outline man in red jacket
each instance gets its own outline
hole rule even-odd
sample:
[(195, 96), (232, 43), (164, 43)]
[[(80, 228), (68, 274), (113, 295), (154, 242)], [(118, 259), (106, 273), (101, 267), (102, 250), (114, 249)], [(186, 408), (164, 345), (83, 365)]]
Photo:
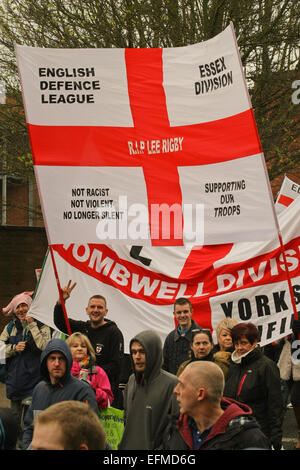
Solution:
[(171, 421), (166, 431), (164, 437), (163, 449), (168, 450), (239, 450), (252, 448), (259, 449), (269, 449), (268, 439), (262, 432), (249, 407), (234, 400), (223, 398), (224, 380), (223, 372), (215, 363), (208, 361), (198, 361), (189, 364), (178, 378), (178, 383), (174, 389), (180, 409), (180, 416), (176, 423)]

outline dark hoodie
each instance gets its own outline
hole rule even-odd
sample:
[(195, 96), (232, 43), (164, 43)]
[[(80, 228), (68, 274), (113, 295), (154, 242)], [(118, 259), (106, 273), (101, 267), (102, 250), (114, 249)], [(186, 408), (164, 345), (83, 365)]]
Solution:
[[(73, 361), (70, 349), (64, 340), (60, 339), (52, 339), (45, 348), (41, 355), (40, 372), (43, 380), (37, 384), (33, 391), (32, 402), (26, 414), (24, 423), (25, 427), (23, 438), (23, 449), (27, 449), (31, 443), (33, 431), (32, 423), (36, 415), (43, 410), (56, 403), (66, 400), (75, 400), (88, 403), (95, 412), (98, 413), (98, 406), (96, 401), (95, 394), (91, 386), (84, 382), (79, 380), (71, 375), (71, 369)], [(60, 352), (66, 357), (66, 372), (59, 382), (54, 385), (51, 384), (47, 366), (47, 356), (53, 352)]]
[(130, 343), (130, 350), (133, 342), (137, 341), (144, 347), (146, 358), (146, 366), (142, 381), (135, 372), (131, 375), (125, 389), (124, 398), (124, 406), (125, 428), (122, 440), (119, 446), (119, 450), (149, 450), (157, 448), (162, 438), (162, 434), (167, 422), (168, 413), (178, 413), (178, 406), (176, 400), (172, 399), (173, 395), (173, 391), (177, 383), (177, 378), (173, 375), (161, 369), (162, 363), (162, 344), (158, 335), (153, 331), (148, 330), (140, 333), (133, 338)]
[[(222, 398), (221, 402), (221, 406), (224, 412), (212, 427), (207, 436), (200, 446), (198, 450), (241, 450), (249, 448), (264, 449), (269, 449), (269, 443), (267, 438), (262, 432), (257, 422), (252, 414), (251, 408), (232, 399)], [(182, 414), (179, 418), (178, 422), (171, 422), (165, 432), (162, 450), (193, 450), (193, 438), (188, 415)]]
[[(76, 332), (80, 332), (88, 337), (95, 351), (96, 357), (96, 365), (104, 369), (107, 374), (110, 381), (113, 393), (115, 396), (119, 382), (121, 370), (121, 365), (124, 353), (124, 341), (123, 336), (116, 323), (106, 318), (104, 325), (100, 326), (97, 328), (91, 328), (91, 321), (85, 321), (69, 319), (70, 328), (72, 333)], [(68, 334), (68, 333), (61, 304), (56, 303), (54, 310), (54, 322), (57, 328), (64, 333)]]

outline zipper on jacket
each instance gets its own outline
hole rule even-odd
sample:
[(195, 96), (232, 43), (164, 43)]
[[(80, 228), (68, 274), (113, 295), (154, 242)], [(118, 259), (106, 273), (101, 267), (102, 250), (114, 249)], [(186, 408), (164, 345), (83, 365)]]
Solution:
[(240, 382), (238, 389), (237, 397), (239, 397), (240, 394), (245, 380), (247, 376), (247, 374), (245, 373)]

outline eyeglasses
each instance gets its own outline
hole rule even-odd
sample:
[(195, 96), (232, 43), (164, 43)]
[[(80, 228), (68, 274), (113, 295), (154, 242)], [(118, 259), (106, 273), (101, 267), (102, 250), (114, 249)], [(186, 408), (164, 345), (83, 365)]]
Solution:
[(193, 329), (191, 332), (195, 334), (198, 333), (202, 333), (202, 332), (211, 334), (211, 330), (207, 328), (202, 328), (198, 329)]

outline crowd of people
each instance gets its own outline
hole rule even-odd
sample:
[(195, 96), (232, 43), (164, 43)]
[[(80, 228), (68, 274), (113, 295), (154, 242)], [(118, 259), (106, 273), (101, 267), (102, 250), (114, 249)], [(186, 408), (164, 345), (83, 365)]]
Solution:
[[(261, 348), (259, 344), (259, 331), (254, 324), (226, 318), (219, 322), (214, 333), (217, 338), (214, 342), (212, 331), (199, 325), (194, 321), (192, 304), (186, 297), (175, 300), (173, 312), (177, 325), (167, 336), (163, 345), (157, 332), (150, 330), (142, 331), (131, 339), (128, 354), (124, 354), (124, 338), (116, 323), (107, 318), (108, 309), (106, 299), (100, 295), (90, 297), (86, 309), (87, 321), (70, 320), (67, 326), (60, 299), (55, 305), (53, 315), (56, 331), (28, 315), (32, 299), (30, 293), (25, 292), (15, 296), (7, 307), (2, 309), (3, 314), (11, 318), (0, 335), (0, 342), (5, 351), (5, 381), (7, 397), (11, 404), (11, 408), (0, 408), (0, 449), (45, 450), (111, 450), (98, 412), (111, 406), (124, 412), (124, 429), (118, 445), (118, 450), (201, 450), (282, 449), (282, 426), (287, 399), (291, 400), (299, 430), (300, 426), (300, 367), (292, 361), (294, 339), (298, 337), (300, 331), (299, 320), (293, 322), (293, 334), (276, 344), (277, 358), (271, 357), (272, 347)], [(62, 290), (62, 297), (66, 302), (76, 285), (70, 281)], [(300, 438), (295, 447), (300, 448)]]

